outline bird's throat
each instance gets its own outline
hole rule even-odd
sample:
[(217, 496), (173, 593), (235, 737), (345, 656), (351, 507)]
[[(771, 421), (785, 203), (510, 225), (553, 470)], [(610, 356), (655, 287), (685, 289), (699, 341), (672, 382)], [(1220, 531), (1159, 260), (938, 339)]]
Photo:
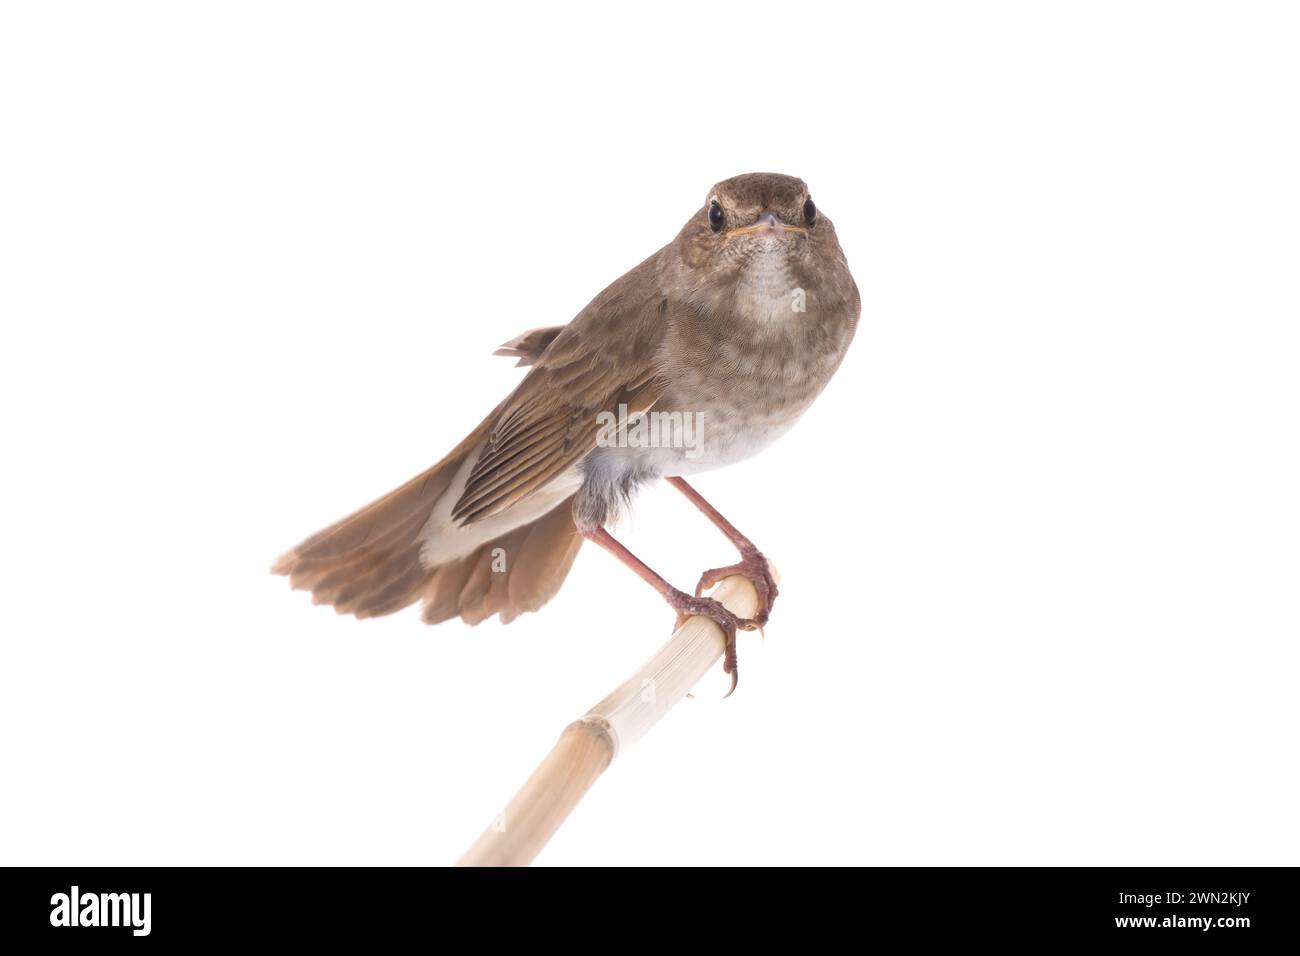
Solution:
[(800, 286), (783, 249), (757, 252), (740, 273), (736, 284), (734, 302), (736, 311), (741, 317), (760, 323), (786, 322), (797, 320), (806, 306), (806, 293)]

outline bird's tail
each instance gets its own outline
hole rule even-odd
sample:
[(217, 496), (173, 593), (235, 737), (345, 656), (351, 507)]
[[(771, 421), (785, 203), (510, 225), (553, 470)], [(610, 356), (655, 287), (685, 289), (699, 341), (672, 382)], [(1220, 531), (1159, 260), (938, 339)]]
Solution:
[[(465, 466), (476, 458), (486, 433), (486, 422), (439, 463), (387, 495), (307, 539), (275, 561), (273, 573), (289, 576), (292, 587), (311, 591), (314, 603), (333, 605), (337, 611), (363, 618), (390, 614), (423, 599), (423, 620), (434, 624), (457, 616), (474, 625), (498, 612), (505, 623), (524, 612), (537, 610), (559, 591), (582, 543), (571, 514), (572, 496), (540, 516), (510, 529), (495, 528), (489, 541), (480, 536), (458, 546), (459, 555), (429, 566), (420, 556), (440, 550), (428, 547), (430, 517), (443, 496), (459, 494)], [(464, 536), (466, 529), (449, 528), (431, 533)]]

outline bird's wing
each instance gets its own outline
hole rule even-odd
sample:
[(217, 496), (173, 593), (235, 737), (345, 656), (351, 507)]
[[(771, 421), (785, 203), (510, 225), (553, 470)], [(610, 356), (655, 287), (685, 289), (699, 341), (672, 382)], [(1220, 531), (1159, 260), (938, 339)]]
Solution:
[(515, 392), (498, 408), (486, 441), (451, 516), (462, 525), (501, 512), (551, 481), (596, 447), (604, 411), (619, 416), (624, 405), (629, 418), (648, 410), (663, 392), (657, 349), (669, 322), (670, 307), (655, 281), (652, 258), (608, 288), (554, 338)]
[(553, 341), (563, 330), (566, 326), (551, 326), (530, 330), (505, 343), (492, 354), (499, 356), (517, 358), (516, 367), (534, 365)]

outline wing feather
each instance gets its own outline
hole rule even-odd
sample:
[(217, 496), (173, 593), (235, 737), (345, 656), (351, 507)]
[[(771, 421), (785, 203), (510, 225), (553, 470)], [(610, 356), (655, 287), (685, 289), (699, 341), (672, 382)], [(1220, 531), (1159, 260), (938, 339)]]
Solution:
[(659, 290), (656, 255), (599, 295), (573, 322), (555, 332), (516, 391), (502, 404), (489, 428), (488, 438), (452, 511), (452, 519), (464, 524), (497, 514), (554, 480), (595, 448), (600, 434), (603, 412), (619, 415), (622, 405), (631, 417), (648, 410), (663, 393), (665, 383), (659, 363), (659, 344), (668, 326), (668, 303)]

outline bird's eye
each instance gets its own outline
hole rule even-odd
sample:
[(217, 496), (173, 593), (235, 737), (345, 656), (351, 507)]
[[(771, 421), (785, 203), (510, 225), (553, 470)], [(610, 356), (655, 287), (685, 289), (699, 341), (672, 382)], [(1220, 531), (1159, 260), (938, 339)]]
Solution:
[(714, 232), (720, 232), (724, 223), (724, 216), (723, 209), (717, 201), (713, 200), (710, 205), (709, 214), (709, 220), (711, 227)]
[(810, 227), (815, 224), (817, 213), (816, 207), (810, 196), (806, 201), (803, 207), (803, 213), (806, 224)]

